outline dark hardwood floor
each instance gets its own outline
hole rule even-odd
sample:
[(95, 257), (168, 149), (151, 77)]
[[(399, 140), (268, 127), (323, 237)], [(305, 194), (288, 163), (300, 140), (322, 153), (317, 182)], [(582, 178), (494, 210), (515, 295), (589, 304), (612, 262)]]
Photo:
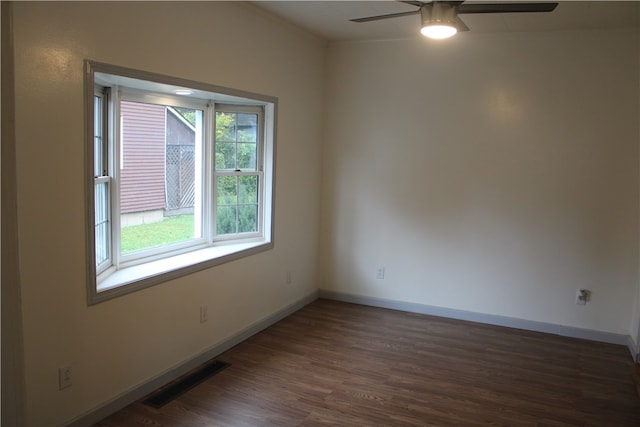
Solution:
[(626, 347), (517, 330), (325, 300), (317, 301), (216, 358), (233, 364), (158, 410), (137, 402), (100, 422), (98, 426), (401, 426), (475, 426), (498, 425), (523, 426), (640, 426), (640, 404), (632, 377), (632, 361)]

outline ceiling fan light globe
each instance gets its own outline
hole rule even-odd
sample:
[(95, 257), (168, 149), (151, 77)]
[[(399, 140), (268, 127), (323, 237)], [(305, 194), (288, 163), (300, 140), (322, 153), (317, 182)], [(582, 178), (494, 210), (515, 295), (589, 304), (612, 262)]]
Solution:
[(457, 32), (457, 28), (453, 26), (449, 25), (439, 24), (430, 24), (422, 27), (421, 32), (424, 36), (434, 39), (445, 39), (454, 36)]

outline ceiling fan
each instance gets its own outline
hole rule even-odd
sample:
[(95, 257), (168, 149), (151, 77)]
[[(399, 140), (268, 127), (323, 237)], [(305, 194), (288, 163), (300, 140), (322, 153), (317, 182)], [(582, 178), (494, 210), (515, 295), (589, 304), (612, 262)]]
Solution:
[(433, 1), (429, 2), (413, 1), (400, 1), (400, 2), (419, 7), (417, 10), (376, 16), (353, 19), (350, 21), (359, 23), (420, 14), (422, 23), (421, 33), (427, 37), (439, 39), (451, 37), (459, 31), (468, 31), (469, 29), (459, 17), (459, 14), (506, 13), (552, 12), (559, 3), (546, 2), (520, 3), (464, 3), (464, 1)]

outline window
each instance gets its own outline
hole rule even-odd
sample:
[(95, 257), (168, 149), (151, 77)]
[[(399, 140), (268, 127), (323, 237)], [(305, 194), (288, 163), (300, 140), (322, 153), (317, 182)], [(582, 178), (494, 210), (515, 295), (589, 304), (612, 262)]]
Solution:
[(86, 60), (86, 78), (89, 131), (87, 149), (88, 192), (87, 215), (92, 228), (88, 235), (89, 269), (89, 300), (91, 304), (272, 248), (274, 160), (275, 98), (98, 63)]
[(110, 208), (109, 204), (110, 196), (110, 178), (107, 173), (108, 167), (106, 163), (106, 145), (104, 140), (105, 128), (105, 113), (106, 95), (103, 91), (99, 91), (94, 94), (94, 125), (93, 129), (94, 137), (94, 199), (95, 207), (94, 211), (95, 237), (95, 260), (97, 272), (101, 272), (109, 266), (109, 260), (111, 259), (110, 236)]
[(234, 236), (240, 233), (256, 234), (260, 229), (259, 198), (263, 175), (260, 165), (259, 132), (262, 116), (260, 110), (227, 106), (222, 106), (216, 112), (215, 153), (216, 191), (217, 198), (216, 207), (216, 234), (221, 237), (228, 236)]

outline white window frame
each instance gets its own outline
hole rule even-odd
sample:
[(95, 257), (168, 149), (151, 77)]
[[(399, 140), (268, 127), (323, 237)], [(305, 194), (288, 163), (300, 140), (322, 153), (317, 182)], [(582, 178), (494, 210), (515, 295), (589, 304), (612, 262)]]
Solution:
[[(218, 171), (215, 167), (211, 167), (215, 174), (213, 182), (214, 188), (217, 187), (218, 178), (226, 176), (257, 176), (259, 184), (258, 187), (258, 205), (260, 206), (264, 198), (264, 137), (264, 113), (263, 108), (254, 106), (223, 104), (216, 104), (213, 113), (214, 118), (217, 112), (232, 113), (246, 113), (257, 114), (258, 118), (257, 157), (256, 161), (257, 169), (253, 171), (232, 170), (222, 170)], [(262, 209), (258, 209), (257, 224), (257, 231), (252, 233), (241, 233), (247, 238), (258, 237), (262, 235), (264, 217), (264, 213)], [(212, 231), (214, 236), (214, 240), (220, 242), (237, 239), (237, 235), (231, 234), (218, 235), (215, 229)], [(217, 212), (217, 200), (214, 199), (214, 219), (213, 224), (217, 224), (217, 220), (215, 212)], [(213, 133), (215, 136), (215, 129)]]
[[(224, 263), (265, 251), (273, 247), (275, 164), (275, 138), (277, 98), (141, 71), (85, 60), (86, 131), (88, 144), (85, 155), (87, 175), (86, 196), (87, 237), (88, 305), (97, 303)], [(119, 181), (121, 154), (121, 126), (119, 107), (121, 100), (191, 108), (203, 111), (201, 156), (197, 166), (201, 169), (200, 207), (202, 220), (201, 237), (184, 242), (122, 255), (120, 249), (120, 224)], [(218, 108), (231, 112), (258, 112), (260, 116), (257, 147), (257, 171), (239, 173), (259, 176), (257, 232), (231, 234), (216, 236), (216, 178), (229, 172), (215, 171), (215, 115)], [(107, 181), (110, 188), (110, 259), (96, 267), (95, 185)], [(94, 164), (94, 97), (97, 93), (109, 99), (103, 104), (103, 138), (108, 138), (107, 148), (108, 173), (95, 177)], [(193, 93), (187, 96), (176, 95), (176, 91), (188, 89)]]
[[(105, 255), (105, 259), (96, 264), (97, 275), (101, 273), (110, 267), (112, 262), (112, 236), (110, 230), (112, 226), (111, 211), (110, 200), (111, 202), (111, 178), (108, 172), (110, 170), (108, 151), (108, 130), (109, 125), (108, 120), (108, 107), (110, 92), (102, 88), (99, 90), (95, 89), (93, 97), (94, 101), (93, 105), (95, 108), (95, 98), (100, 98), (100, 114), (97, 118), (94, 110), (93, 116), (94, 120), (92, 129), (93, 131), (93, 140), (95, 141), (95, 133), (96, 121), (99, 121), (98, 126), (100, 130), (101, 148), (100, 157), (100, 171), (95, 171), (96, 163), (95, 143), (93, 145), (93, 173), (94, 177), (93, 186), (95, 203), (95, 190), (98, 185), (106, 184), (107, 190), (107, 199), (105, 203), (106, 212), (104, 213), (106, 217), (106, 221), (109, 225), (108, 230), (104, 237), (104, 248), (101, 248)], [(94, 215), (94, 227), (96, 227), (95, 220)]]

